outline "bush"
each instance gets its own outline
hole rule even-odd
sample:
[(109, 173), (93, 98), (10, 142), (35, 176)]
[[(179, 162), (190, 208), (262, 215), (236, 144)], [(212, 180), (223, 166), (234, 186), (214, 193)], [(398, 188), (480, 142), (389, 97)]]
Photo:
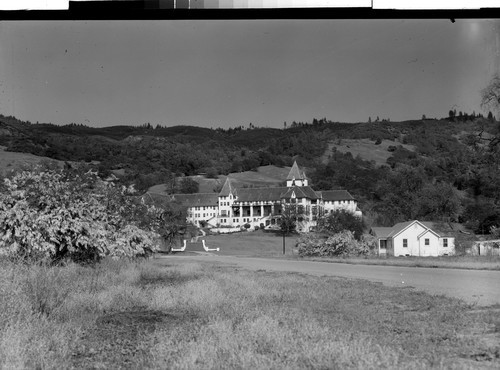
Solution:
[(370, 250), (368, 243), (363, 241), (359, 241), (354, 238), (354, 235), (351, 231), (345, 230), (327, 238), (321, 237), (314, 234), (310, 234), (303, 236), (299, 239), (297, 244), (299, 256), (335, 257), (333, 256), (352, 256), (367, 255)]
[[(116, 257), (143, 255), (155, 250), (157, 234), (152, 230), (157, 219), (158, 209), (135, 203), (130, 196), (134, 192), (133, 188), (116, 188), (114, 184), (103, 181), (93, 172), (80, 173), (56, 170), (24, 171), (4, 181), (4, 188), (0, 196), (0, 254), (28, 260), (57, 262), (66, 259), (81, 263), (94, 262), (108, 255)], [(152, 215), (149, 229), (139, 224), (147, 213)]]

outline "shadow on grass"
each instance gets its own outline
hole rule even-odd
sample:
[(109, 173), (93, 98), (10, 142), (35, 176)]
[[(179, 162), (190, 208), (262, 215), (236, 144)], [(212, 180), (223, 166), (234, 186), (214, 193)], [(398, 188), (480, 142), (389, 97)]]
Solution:
[(186, 283), (190, 281), (196, 280), (200, 277), (194, 274), (183, 274), (179, 271), (159, 270), (153, 269), (151, 270), (142, 270), (139, 276), (138, 285), (141, 286), (155, 286), (162, 285), (173, 286), (180, 285)]

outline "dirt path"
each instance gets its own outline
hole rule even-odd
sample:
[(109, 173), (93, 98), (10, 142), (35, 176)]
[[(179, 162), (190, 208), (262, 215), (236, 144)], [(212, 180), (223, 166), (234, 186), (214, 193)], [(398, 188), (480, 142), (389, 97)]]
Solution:
[(471, 304), (476, 304), (480, 306), (486, 306), (500, 304), (500, 271), (429, 268), (365, 265), (357, 265), (321, 262), (287, 260), (268, 258), (249, 258), (229, 256), (224, 256), (208, 254), (202, 255), (183, 256), (179, 255), (162, 257), (167, 261), (171, 259), (182, 259), (199, 260), (235, 264), (243, 268), (251, 270), (283, 271), (309, 274), (319, 276), (326, 275), (369, 280), (382, 283), (389, 286), (400, 287), (410, 287), (427, 292), (431, 294), (444, 295), (462, 299)]

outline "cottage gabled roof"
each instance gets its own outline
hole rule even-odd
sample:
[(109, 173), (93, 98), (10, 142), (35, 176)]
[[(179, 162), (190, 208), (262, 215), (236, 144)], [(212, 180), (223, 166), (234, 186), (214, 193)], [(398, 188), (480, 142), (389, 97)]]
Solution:
[(218, 196), (229, 196), (229, 194), (235, 194), (235, 188), (232, 186), (231, 181), (229, 178), (230, 177), (227, 177), (223, 186)]
[(328, 191), (317, 191), (318, 196), (322, 198), (325, 201), (331, 201), (350, 200), (354, 200), (354, 198), (348, 191), (344, 190), (330, 190)]
[(371, 229), (372, 233), (375, 237), (382, 238), (386, 238), (389, 236), (393, 229), (392, 227), (372, 227)]
[(403, 231), (415, 223), (420, 224), (425, 230), (416, 237), (418, 238), (422, 237), (425, 233), (430, 232), (434, 234), (439, 237), (453, 237), (454, 232), (457, 232), (452, 225), (445, 223), (441, 223), (425, 221), (421, 222), (417, 220), (410, 221), (402, 222), (396, 224), (392, 227), (372, 227), (372, 231), (375, 236), (381, 238), (391, 238), (396, 236)]
[(305, 179), (305, 174), (301, 174), (300, 171), (300, 170), (296, 161), (294, 161), (294, 163), (286, 179), (287, 180), (292, 180), (296, 179), (297, 180), (301, 179)]
[(401, 222), (394, 225), (392, 229), (392, 231), (389, 235), (389, 237), (393, 237), (403, 231), (411, 225), (417, 222), (422, 226), (425, 228), (427, 227), (416, 220), (413, 220), (411, 221)]
[(287, 191), (282, 194), (281, 198), (285, 199), (289, 199), (291, 198), (293, 193), (294, 193), (296, 198), (300, 198), (317, 199), (319, 198), (317, 194), (311, 187), (307, 186), (295, 186), (293, 187), (287, 188)]
[(464, 229), (463, 225), (445, 222), (439, 222), (423, 221), (422, 224), (436, 232), (439, 236), (444, 237), (452, 237), (459, 232)]
[(428, 228), (425, 230), (417, 236), (417, 239), (419, 239), (427, 233), (431, 233), (437, 236), (438, 238), (442, 236), (435, 231), (429, 228)]

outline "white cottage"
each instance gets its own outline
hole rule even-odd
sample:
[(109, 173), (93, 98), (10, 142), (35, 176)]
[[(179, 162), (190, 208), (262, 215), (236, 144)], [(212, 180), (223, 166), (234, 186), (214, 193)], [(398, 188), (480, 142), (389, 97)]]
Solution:
[(455, 239), (449, 229), (440, 226), (436, 223), (428, 222), (422, 222), (416, 220), (398, 223), (391, 228), (385, 227), (373, 227), (371, 232), (377, 238), (379, 255), (406, 256), (432, 256), (453, 255), (455, 252)]

